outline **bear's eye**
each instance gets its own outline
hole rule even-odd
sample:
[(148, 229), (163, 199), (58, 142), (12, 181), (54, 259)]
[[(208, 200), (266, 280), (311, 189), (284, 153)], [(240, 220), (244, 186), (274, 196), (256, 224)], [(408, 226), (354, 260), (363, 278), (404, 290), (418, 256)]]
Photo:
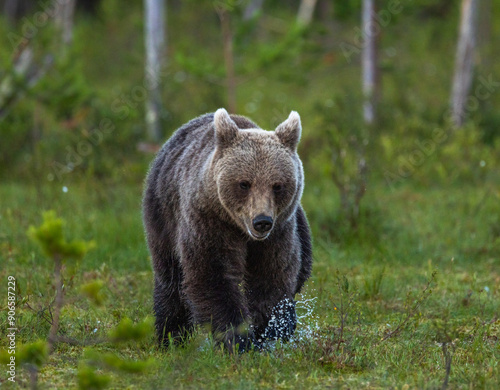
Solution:
[(274, 184), (273, 187), (273, 191), (276, 193), (278, 193), (282, 191), (283, 190), (283, 186), (280, 184)]
[(240, 188), (244, 190), (249, 190), (250, 188), (250, 183), (247, 181), (241, 181), (239, 184)]

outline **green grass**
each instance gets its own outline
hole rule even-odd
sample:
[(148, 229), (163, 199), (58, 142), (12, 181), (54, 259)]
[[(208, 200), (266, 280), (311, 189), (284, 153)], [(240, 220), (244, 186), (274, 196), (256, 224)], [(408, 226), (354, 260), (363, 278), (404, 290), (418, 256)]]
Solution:
[[(201, 329), (185, 347), (162, 352), (157, 350), (152, 333), (148, 341), (122, 346), (102, 342), (92, 347), (101, 352), (115, 352), (122, 357), (132, 359), (156, 358), (155, 366), (143, 374), (112, 373), (111, 388), (323, 388), (327, 387), (370, 388), (439, 388), (445, 377), (445, 356), (440, 342), (446, 340), (451, 359), (450, 388), (496, 388), (500, 386), (499, 302), (500, 287), (499, 192), (492, 183), (480, 187), (416, 189), (406, 183), (394, 189), (380, 185), (372, 187), (363, 201), (367, 212), (360, 231), (355, 234), (331, 234), (337, 222), (328, 210), (336, 210), (336, 194), (329, 186), (307, 188), (304, 199), (315, 237), (315, 260), (313, 274), (301, 298), (300, 321), (296, 341), (277, 346), (268, 353), (252, 352), (237, 356), (227, 354), (213, 345)], [(1, 281), (12, 275), (18, 280), (18, 343), (24, 343), (48, 337), (47, 309), (54, 296), (51, 263), (25, 235), (30, 224), (40, 224), (42, 210), (52, 208), (66, 220), (68, 238), (94, 239), (98, 245), (78, 265), (65, 270), (66, 303), (62, 313), (60, 334), (88, 343), (101, 339), (125, 316), (137, 322), (152, 314), (152, 274), (143, 235), (140, 213), (141, 185), (81, 181), (67, 184), (68, 192), (62, 192), (62, 183), (49, 183), (38, 186), (4, 182), (0, 187), (1, 208), (0, 231)], [(60, 344), (39, 373), (41, 388), (76, 388), (77, 368), (86, 347)], [(79, 293), (79, 285), (95, 279), (105, 280), (106, 304), (96, 308)], [(29, 373), (20, 368), (16, 386), (27, 386)], [(6, 313), (1, 311), (2, 348), (6, 345)], [(343, 275), (349, 280), (347, 292), (338, 281)], [(340, 340), (341, 313), (348, 314)], [(399, 326), (400, 330), (386, 340), (381, 340)]]

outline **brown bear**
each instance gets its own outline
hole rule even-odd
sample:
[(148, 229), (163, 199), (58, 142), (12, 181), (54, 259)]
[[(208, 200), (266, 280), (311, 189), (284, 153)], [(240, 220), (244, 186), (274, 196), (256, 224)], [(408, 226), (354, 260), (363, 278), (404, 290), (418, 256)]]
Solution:
[(289, 338), (295, 330), (296, 320), (294, 298), (310, 275), (312, 264), (311, 237), (305, 214), (300, 204), (304, 183), (303, 167), (296, 150), (301, 134), (301, 124), (299, 114), (292, 111), (289, 118), (272, 131), (264, 131), (245, 117), (228, 114), (223, 108), (214, 113), (201, 116), (180, 127), (161, 149), (151, 166), (146, 182), (143, 203), (143, 219), (154, 270), (154, 308), (156, 319), (156, 331), (160, 344), (166, 346), (170, 340), (179, 341), (189, 334), (195, 324), (211, 324), (215, 337), (229, 349), (243, 351), (253, 346), (261, 346), (265, 339)]

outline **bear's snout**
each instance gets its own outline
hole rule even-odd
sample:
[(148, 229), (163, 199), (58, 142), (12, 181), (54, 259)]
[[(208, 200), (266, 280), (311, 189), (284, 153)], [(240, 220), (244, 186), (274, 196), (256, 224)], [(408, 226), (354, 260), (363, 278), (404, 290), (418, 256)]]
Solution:
[(259, 214), (252, 222), (253, 226), (256, 231), (260, 233), (265, 233), (271, 230), (273, 226), (273, 219), (270, 217), (263, 214)]

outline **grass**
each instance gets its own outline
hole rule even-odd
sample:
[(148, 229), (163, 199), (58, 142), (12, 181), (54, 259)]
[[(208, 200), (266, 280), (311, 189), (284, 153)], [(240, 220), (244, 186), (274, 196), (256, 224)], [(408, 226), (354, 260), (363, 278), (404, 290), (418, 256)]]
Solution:
[[(394, 190), (381, 185), (372, 187), (363, 203), (369, 211), (363, 224), (366, 228), (351, 236), (330, 233), (336, 217), (317, 211), (318, 204), (335, 211), (336, 200), (328, 186), (306, 189), (304, 200), (315, 236), (315, 259), (313, 275), (301, 297), (300, 321), (296, 341), (277, 346), (270, 352), (229, 355), (215, 347), (201, 329), (185, 347), (159, 352), (152, 336), (144, 342), (118, 347), (108, 342), (92, 346), (99, 352), (116, 352), (122, 357), (137, 359), (155, 358), (155, 365), (143, 374), (112, 373), (111, 388), (323, 388), (327, 387), (370, 388), (440, 388), (446, 376), (446, 357), (451, 358), (449, 388), (496, 388), (500, 386), (499, 302), (500, 286), (498, 219), (500, 194), (492, 182), (481, 187), (449, 188), (414, 188), (407, 182)], [(152, 274), (144, 241), (140, 213), (141, 185), (106, 183), (89, 180), (71, 182), (64, 193), (60, 183), (47, 183), (36, 186), (12, 182), (1, 184), (0, 244), (1, 280), (12, 274), (18, 280), (18, 342), (23, 343), (46, 338), (50, 327), (47, 309), (54, 296), (51, 265), (25, 236), (28, 225), (41, 223), (41, 210), (52, 208), (67, 220), (67, 231), (70, 238), (94, 239), (98, 245), (76, 266), (65, 270), (66, 305), (62, 311), (60, 333), (89, 344), (103, 337), (125, 316), (137, 322), (152, 314)], [(78, 363), (88, 347), (60, 344), (38, 376), (42, 388), (75, 388)], [(105, 280), (106, 304), (96, 308), (79, 293), (79, 285), (95, 279)], [(17, 388), (28, 385), (28, 373), (20, 369), (17, 378)], [(6, 313), (1, 311), (2, 347), (6, 345)]]

